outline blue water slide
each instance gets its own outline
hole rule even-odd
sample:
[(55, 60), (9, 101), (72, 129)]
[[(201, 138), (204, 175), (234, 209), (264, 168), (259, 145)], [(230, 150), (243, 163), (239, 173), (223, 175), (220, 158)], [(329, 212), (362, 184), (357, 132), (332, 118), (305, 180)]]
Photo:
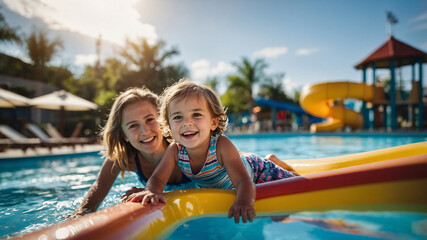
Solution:
[(271, 100), (270, 100), (263, 98), (259, 98), (255, 99), (256, 106), (257, 105), (261, 107), (269, 107), (273, 108), (277, 110), (282, 110), (289, 111), (297, 115), (297, 121), (299, 125), (300, 123), (302, 114), (303, 115), (307, 115), (309, 118), (309, 124), (319, 122), (321, 122), (325, 119), (316, 117), (308, 113), (298, 105), (290, 103)]

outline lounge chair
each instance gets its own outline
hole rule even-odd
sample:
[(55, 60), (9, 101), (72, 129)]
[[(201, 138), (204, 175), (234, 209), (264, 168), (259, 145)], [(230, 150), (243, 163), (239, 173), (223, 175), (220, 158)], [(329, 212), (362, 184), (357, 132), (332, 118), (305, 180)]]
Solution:
[(20, 148), (24, 151), (25, 151), (29, 148), (33, 148), (37, 147), (41, 145), (41, 140), (36, 138), (28, 138), (24, 136), (20, 133), (14, 129), (7, 125), (0, 125), (0, 134), (8, 138), (11, 141), (5, 140), (1, 140), (6, 144), (7, 144), (11, 142), (11, 147)]
[(11, 147), (11, 146), (13, 143), (10, 139), (4, 138), (0, 138), (0, 152), (3, 152), (10, 147)]
[(50, 149), (53, 147), (57, 147), (67, 145), (74, 145), (65, 139), (61, 138), (52, 138), (47, 135), (38, 125), (31, 123), (29, 123), (25, 126), (33, 135), (41, 140), (42, 146), (48, 147)]
[(51, 137), (56, 138), (62, 138), (75, 143), (76, 144), (87, 144), (94, 143), (93, 139), (91, 139), (83, 137), (78, 137), (79, 134), (83, 126), (83, 123), (79, 122), (76, 126), (71, 137), (67, 138), (63, 137), (59, 131), (50, 123), (47, 123), (46, 126), (46, 131)]
[(83, 128), (83, 122), (78, 122), (75, 127), (70, 137), (73, 138), (77, 138), (79, 137), (81, 132)]

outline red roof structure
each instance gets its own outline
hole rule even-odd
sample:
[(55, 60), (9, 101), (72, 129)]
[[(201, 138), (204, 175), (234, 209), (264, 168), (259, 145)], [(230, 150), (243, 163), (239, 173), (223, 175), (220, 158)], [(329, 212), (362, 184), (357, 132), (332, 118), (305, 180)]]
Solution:
[(413, 64), (417, 62), (419, 58), (423, 58), (423, 62), (427, 62), (427, 54), (422, 51), (408, 45), (390, 36), (386, 42), (371, 54), (355, 66), (356, 69), (363, 69), (363, 66), (370, 67), (371, 63), (375, 63), (375, 68), (390, 68), (390, 59), (395, 59), (395, 66), (398, 67)]

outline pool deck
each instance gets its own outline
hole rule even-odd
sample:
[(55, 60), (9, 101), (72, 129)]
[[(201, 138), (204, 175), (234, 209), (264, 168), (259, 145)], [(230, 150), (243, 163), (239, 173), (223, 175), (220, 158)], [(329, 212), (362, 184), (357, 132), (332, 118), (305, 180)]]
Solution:
[[(265, 138), (289, 136), (354, 136), (365, 137), (363, 136), (380, 137), (427, 137), (427, 129), (422, 131), (394, 131), (396, 132), (378, 131), (373, 132), (371, 131), (345, 132), (327, 132), (323, 133), (297, 132), (271, 132), (249, 133), (226, 133), (227, 136), (234, 138), (260, 137)], [(73, 148), (69, 146), (56, 147), (51, 149), (38, 147), (34, 149), (28, 149), (24, 152), (23, 150), (10, 148), (0, 152), (0, 161), (13, 159), (46, 157), (62, 155), (82, 154), (96, 152), (103, 150), (103, 146), (99, 144), (90, 144), (86, 145), (78, 145)]]
[(98, 144), (89, 144), (87, 145), (78, 145), (74, 147), (69, 146), (55, 147), (50, 150), (47, 148), (38, 147), (34, 149), (28, 149), (24, 152), (23, 150), (19, 149), (14, 149), (10, 148), (0, 153), (0, 161), (5, 160), (27, 158), (41, 157), (46, 156), (55, 156), (62, 155), (79, 154), (103, 151), (103, 146)]

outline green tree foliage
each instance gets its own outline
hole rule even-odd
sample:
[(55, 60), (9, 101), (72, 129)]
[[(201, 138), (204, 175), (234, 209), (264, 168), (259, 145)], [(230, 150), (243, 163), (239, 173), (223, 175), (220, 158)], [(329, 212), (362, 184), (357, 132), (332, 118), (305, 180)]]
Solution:
[(210, 87), (211, 88), (216, 92), (218, 92), (218, 87), (219, 81), (217, 77), (208, 77), (205, 83), (205, 85)]
[(46, 80), (45, 75), (47, 65), (54, 55), (59, 49), (63, 47), (62, 41), (58, 38), (53, 40), (49, 40), (46, 33), (40, 30), (41, 31), (35, 31), (31, 33), (29, 37), (25, 40), (27, 48), (28, 55), (31, 60), (33, 64), (33, 79), (38, 80)]
[(296, 104), (299, 104), (300, 100), (301, 90), (294, 89), (293, 100)]
[(247, 57), (243, 57), (241, 62), (232, 64), (237, 68), (237, 72), (235, 75), (231, 75), (227, 76), (228, 88), (225, 94), (231, 96), (223, 96), (224, 103), (230, 110), (230, 112), (239, 111), (243, 111), (243, 110), (251, 112), (254, 106), (253, 89), (254, 85), (264, 80), (266, 76), (264, 72), (265, 68), (268, 66), (263, 59), (257, 59), (252, 63)]
[(123, 75), (128, 71), (125, 65), (116, 58), (110, 58), (106, 60), (104, 65), (96, 64), (93, 66), (87, 65), (84, 72), (76, 81), (66, 87), (70, 90), (70, 91), (95, 103), (99, 106), (99, 116), (103, 119), (111, 107), (113, 102), (113, 98), (117, 96), (118, 92), (116, 88), (117, 83), (121, 80)]
[(24, 62), (20, 59), (0, 53), (0, 74), (2, 74), (8, 76), (18, 77), (22, 78), (31, 79), (32, 77), (32, 72), (33, 68), (32, 65)]
[(181, 79), (189, 76), (189, 72), (185, 65), (182, 63), (177, 63), (179, 64), (168, 65), (164, 67), (164, 70), (166, 78), (166, 86), (161, 86), (162, 90), (163, 89), (167, 86), (169, 86)]
[(152, 45), (149, 44), (145, 38), (138, 42), (133, 42), (127, 39), (125, 48), (119, 53), (126, 61), (129, 71), (124, 74), (122, 80), (117, 84), (120, 91), (129, 87), (140, 86), (145, 85), (154, 92), (161, 93), (164, 88), (183, 77), (187, 76), (188, 72), (183, 65), (166, 65), (166, 61), (174, 56), (179, 54), (179, 51), (175, 48), (168, 50), (163, 50), (165, 43), (160, 41)]
[(227, 80), (229, 84), (226, 93), (221, 96), (221, 100), (224, 106), (226, 106), (228, 110), (228, 113), (232, 113), (248, 111), (249, 105), (248, 99), (250, 98), (248, 88), (250, 87), (248, 83), (243, 79), (235, 75), (227, 76)]
[[(0, 53), (0, 74), (10, 76), (26, 78), (30, 77), (31, 67), (30, 65), (17, 58), (13, 57)], [(0, 43), (2, 44), (6, 43), (11, 42), (21, 43), (21, 39), (17, 33), (17, 28), (11, 28), (7, 23), (2, 13), (0, 11)]]
[(49, 66), (45, 68), (43, 79), (44, 81), (50, 85), (55, 86), (61, 89), (67, 89), (66, 86), (70, 85), (66, 83), (73, 83), (75, 79), (73, 74), (67, 67), (63, 66)]
[(4, 43), (5, 42), (15, 42), (19, 43), (21, 42), (21, 38), (18, 36), (16, 28), (11, 28), (6, 22), (4, 17), (2, 13), (0, 13), (0, 42)]
[(295, 103), (293, 99), (287, 95), (285, 91), (284, 92), (284, 87), (282, 83), (282, 80), (284, 76), (283, 72), (279, 74), (273, 75), (265, 79), (264, 83), (261, 85), (258, 94), (258, 96), (263, 98), (284, 102)]

